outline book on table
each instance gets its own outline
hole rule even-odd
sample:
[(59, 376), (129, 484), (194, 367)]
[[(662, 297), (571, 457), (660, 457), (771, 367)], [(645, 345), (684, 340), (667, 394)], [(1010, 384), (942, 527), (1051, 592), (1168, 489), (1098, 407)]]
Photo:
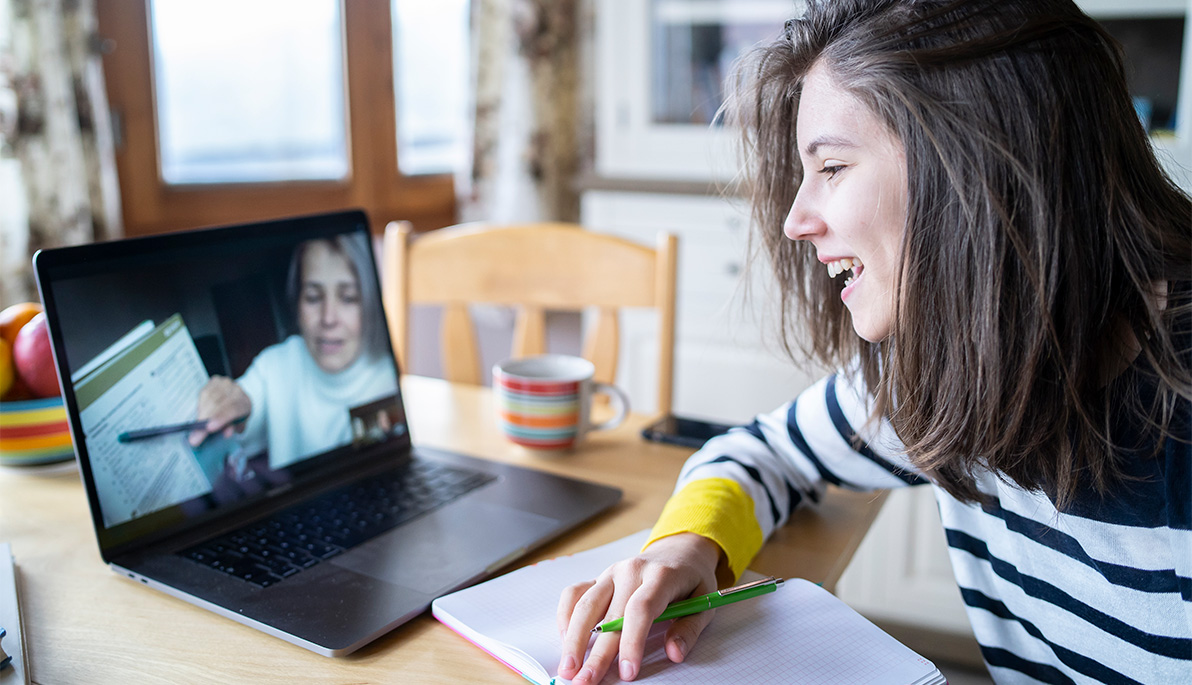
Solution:
[[(936, 684), (947, 682), (933, 664), (885, 633), (827, 591), (806, 580), (789, 579), (777, 591), (758, 598), (721, 607), (683, 664), (672, 664), (664, 654), (663, 639), (667, 623), (658, 623), (651, 632), (638, 681), (649, 683), (714, 683), (735, 682)], [(562, 647), (555, 620), (557, 601), (563, 589), (572, 583), (595, 577), (610, 564), (638, 553), (650, 531), (643, 531), (607, 545), (529, 566), (434, 600), (431, 611), (438, 620), (534, 684), (548, 685), (562, 681), (556, 677)], [(613, 667), (604, 682), (620, 682)]]

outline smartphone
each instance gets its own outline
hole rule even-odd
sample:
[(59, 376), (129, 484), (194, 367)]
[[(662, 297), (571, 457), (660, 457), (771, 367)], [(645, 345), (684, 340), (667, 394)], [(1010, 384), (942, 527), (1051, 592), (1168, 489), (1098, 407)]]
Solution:
[(697, 448), (701, 447), (709, 439), (725, 433), (734, 426), (690, 417), (678, 416), (671, 414), (645, 427), (642, 431), (642, 436), (648, 440)]

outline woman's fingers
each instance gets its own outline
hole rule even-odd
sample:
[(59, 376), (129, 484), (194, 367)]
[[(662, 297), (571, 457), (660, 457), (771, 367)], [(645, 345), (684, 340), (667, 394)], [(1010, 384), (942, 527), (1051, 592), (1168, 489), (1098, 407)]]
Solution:
[[(558, 627), (564, 632), (558, 675), (578, 685), (587, 685), (600, 681), (614, 666), (622, 680), (634, 680), (640, 672), (647, 637), (653, 623), (671, 601), (713, 591), (717, 584), (716, 571), (721, 555), (720, 548), (708, 539), (692, 534), (680, 534), (660, 539), (641, 555), (612, 565), (597, 580), (573, 585), (562, 593), (557, 614)], [(710, 613), (679, 620), (668, 634), (668, 656), (684, 659), (710, 618)], [(591, 640), (591, 629), (603, 621), (624, 617), (622, 630), (599, 634), (585, 660), (584, 654)]]
[(236, 429), (232, 424), (235, 420), (247, 415), (251, 410), (251, 402), (242, 389), (233, 380), (220, 376), (213, 376), (199, 393), (196, 417), (201, 420), (205, 419), (209, 421), (205, 427), (191, 432), (188, 439), (192, 446), (197, 446), (210, 435), (222, 432), (229, 438)]
[(646, 640), (655, 620), (666, 608), (671, 599), (679, 590), (678, 586), (666, 582), (672, 574), (664, 574), (653, 577), (642, 584), (631, 596), (625, 606), (624, 620), (620, 634), (618, 671), (622, 680), (632, 680), (640, 670), (644, 654)]
[(620, 632), (608, 632), (598, 635), (587, 658), (583, 663), (582, 667), (572, 681), (572, 685), (593, 685), (600, 682), (615, 662), (619, 649)]
[(675, 663), (682, 662), (695, 644), (703, 630), (707, 627), (715, 614), (715, 609), (676, 619), (668, 629), (665, 638), (665, 649), (668, 659)]
[(608, 614), (614, 591), (614, 586), (611, 575), (607, 571), (585, 591), (574, 605), (563, 640), (559, 671), (559, 675), (568, 679), (573, 679), (579, 671), (591, 636), (590, 630)]
[[(670, 602), (681, 598), (703, 595), (715, 590), (714, 583), (706, 579), (699, 582), (692, 591), (684, 591), (690, 580), (672, 571), (660, 573), (648, 579), (630, 599), (625, 610), (625, 619), (621, 633), (619, 663), (621, 680), (632, 680), (640, 670), (647, 639), (656, 617), (662, 614)], [(709, 623), (714, 612), (706, 611), (686, 617), (676, 619), (667, 632), (666, 640), (668, 657), (673, 661), (682, 661), (702, 631)]]
[(573, 611), (580, 597), (597, 582), (593, 580), (577, 583), (565, 589), (561, 594), (557, 610), (557, 627), (560, 634), (564, 636), (571, 621)]

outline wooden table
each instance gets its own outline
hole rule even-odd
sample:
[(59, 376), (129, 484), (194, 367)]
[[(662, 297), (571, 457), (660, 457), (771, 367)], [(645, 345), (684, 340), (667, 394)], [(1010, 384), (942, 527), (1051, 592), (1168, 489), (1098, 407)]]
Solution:
[[(0, 540), (13, 544), (33, 682), (51, 684), (90, 682), (185, 683), (289, 683), (296, 680), (345, 683), (525, 682), (518, 675), (425, 614), (346, 658), (325, 658), (137, 584), (110, 572), (101, 561), (77, 470), (34, 471), (0, 467)], [(649, 527), (662, 509), (689, 449), (642, 441), (638, 431), (651, 417), (631, 416), (621, 428), (591, 435), (581, 447), (569, 453), (536, 454), (503, 440), (495, 425), (490, 391), (482, 387), (458, 386), (434, 379), (407, 377), (402, 381), (414, 441), (616, 486), (624, 491), (623, 501), (610, 513), (571, 532), (513, 566), (584, 550)], [(751, 568), (765, 574), (806, 578), (833, 587), (881, 506), (883, 494), (856, 494), (833, 488), (818, 509), (798, 512), (791, 523), (776, 533)]]

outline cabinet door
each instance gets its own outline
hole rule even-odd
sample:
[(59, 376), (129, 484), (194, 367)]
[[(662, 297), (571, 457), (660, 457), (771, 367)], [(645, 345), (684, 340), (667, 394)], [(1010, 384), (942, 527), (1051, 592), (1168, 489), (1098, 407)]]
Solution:
[(685, 180), (729, 180), (736, 174), (737, 162), (732, 133), (713, 123), (723, 100), (723, 85), (733, 60), (753, 44), (779, 36), (785, 21), (795, 15), (801, 3), (791, 0), (601, 0), (597, 6), (596, 29), (597, 71), (597, 140), (596, 171), (599, 176)]
[(879, 515), (838, 584), (835, 593), (856, 610), (871, 619), (930, 629), (972, 637), (972, 631), (952, 570), (934, 493), (930, 487), (920, 486), (892, 491)]

